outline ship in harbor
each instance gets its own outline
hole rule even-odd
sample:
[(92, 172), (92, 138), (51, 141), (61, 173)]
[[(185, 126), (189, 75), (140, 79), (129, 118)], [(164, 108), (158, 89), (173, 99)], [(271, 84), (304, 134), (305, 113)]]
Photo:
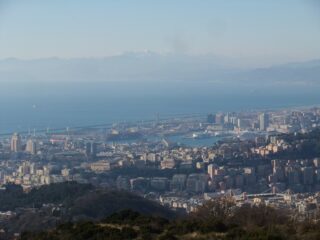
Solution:
[(132, 129), (121, 131), (116, 130), (112, 129), (110, 133), (107, 134), (106, 139), (108, 141), (114, 141), (129, 140), (133, 140), (142, 138), (142, 134), (138, 131), (134, 129)]
[(196, 139), (202, 139), (214, 137), (212, 135), (206, 132), (202, 133), (193, 133), (191, 137), (191, 138)]
[(233, 136), (233, 134), (229, 132), (217, 132), (205, 131), (203, 132), (195, 132), (189, 135), (185, 136), (185, 138), (190, 139), (205, 139), (217, 137), (226, 137)]

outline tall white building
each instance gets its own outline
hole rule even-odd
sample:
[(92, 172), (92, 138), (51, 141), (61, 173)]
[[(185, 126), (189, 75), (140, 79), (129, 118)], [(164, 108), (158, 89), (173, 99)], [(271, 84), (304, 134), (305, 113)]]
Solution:
[(26, 147), (26, 151), (30, 153), (31, 154), (35, 155), (36, 153), (36, 144), (34, 140), (33, 139), (29, 139), (27, 142)]
[(268, 114), (265, 113), (261, 113), (259, 116), (259, 128), (261, 131), (265, 131), (268, 128), (269, 124), (269, 118)]
[(207, 171), (211, 179), (213, 179), (213, 178), (215, 174), (215, 172), (218, 167), (214, 164), (209, 164), (207, 168)]
[(21, 150), (21, 139), (19, 134), (18, 133), (14, 133), (11, 139), (11, 151), (16, 152), (22, 151)]

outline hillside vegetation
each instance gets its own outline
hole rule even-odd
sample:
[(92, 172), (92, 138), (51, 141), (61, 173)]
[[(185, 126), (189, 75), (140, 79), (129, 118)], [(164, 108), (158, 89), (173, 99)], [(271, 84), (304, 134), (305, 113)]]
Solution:
[(152, 240), (283, 240), (313, 240), (320, 239), (320, 223), (310, 221), (300, 222), (294, 222), (286, 212), (262, 205), (258, 206), (251, 206), (245, 205), (238, 208), (234, 206), (232, 202), (227, 199), (219, 199), (208, 203), (202, 207), (195, 213), (185, 217), (176, 219), (169, 220), (161, 217), (147, 216), (131, 210), (126, 210), (112, 214), (99, 222), (85, 221), (62, 224), (53, 230), (40, 232), (24, 232), (21, 236), (20, 240), (44, 240), (48, 239), (57, 240), (69, 240), (73, 239), (82, 240), (96, 240), (100, 239), (109, 240), (131, 239)]
[(88, 184), (80, 184), (73, 182), (64, 182), (66, 183), (53, 184), (34, 189), (28, 193), (23, 193), (21, 186), (12, 185), (8, 185), (6, 189), (0, 193), (0, 211), (12, 211), (17, 214), (7, 221), (0, 221), (0, 228), (4, 229), (7, 233), (21, 232), (26, 230), (35, 231), (50, 229), (67, 222), (86, 221), (95, 221), (100, 220), (112, 214), (126, 209), (130, 209), (146, 215), (150, 215), (168, 218), (172, 218), (175, 214), (168, 209), (163, 207), (156, 203), (134, 194), (127, 192), (110, 189), (98, 188)]

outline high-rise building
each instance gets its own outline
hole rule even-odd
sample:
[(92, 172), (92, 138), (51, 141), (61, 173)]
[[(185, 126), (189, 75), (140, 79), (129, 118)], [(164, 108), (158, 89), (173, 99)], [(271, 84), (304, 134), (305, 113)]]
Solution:
[(269, 124), (269, 118), (268, 114), (264, 113), (261, 113), (259, 116), (259, 127), (261, 131), (265, 131), (268, 128)]
[(170, 187), (172, 191), (183, 191), (185, 189), (187, 177), (185, 174), (177, 174), (173, 175)]
[(97, 153), (97, 143), (95, 142), (91, 142), (91, 145), (90, 154), (95, 157)]
[(22, 151), (21, 150), (21, 139), (19, 134), (18, 133), (14, 133), (11, 139), (11, 151), (16, 152)]
[(187, 192), (198, 193), (204, 193), (206, 189), (208, 181), (207, 175), (205, 174), (190, 174), (187, 179), (186, 186), (186, 188)]
[(36, 172), (36, 167), (35, 163), (30, 163), (30, 174), (35, 174)]
[(90, 142), (86, 143), (85, 149), (86, 151), (86, 155), (89, 156), (95, 157), (97, 153), (97, 143), (93, 142)]
[(209, 164), (207, 168), (207, 171), (211, 179), (213, 179), (213, 178), (215, 174), (215, 172), (218, 168), (218, 166), (214, 164)]
[(36, 144), (34, 140), (33, 139), (29, 139), (27, 142), (26, 147), (26, 151), (33, 155), (37, 154), (36, 153)]
[(237, 126), (240, 130), (243, 126), (243, 122), (239, 117), (237, 120)]
[(230, 117), (228, 112), (224, 117), (224, 123), (226, 124), (230, 123)]
[(85, 149), (87, 157), (88, 156), (90, 156), (91, 150), (91, 144), (92, 143), (88, 142), (85, 144)]
[(220, 113), (217, 113), (215, 116), (215, 123), (220, 125), (221, 124), (225, 123), (224, 122), (224, 114)]
[(207, 116), (207, 122), (211, 124), (215, 123), (215, 115), (214, 114), (210, 114), (208, 115)]

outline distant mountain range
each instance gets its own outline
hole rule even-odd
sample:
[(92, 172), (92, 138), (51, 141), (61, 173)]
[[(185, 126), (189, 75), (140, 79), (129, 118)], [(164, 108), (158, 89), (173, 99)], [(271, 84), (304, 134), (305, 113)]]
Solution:
[(22, 60), (13, 58), (0, 60), (0, 79), (4, 81), (113, 81), (170, 81), (179, 80), (192, 81), (235, 82), (243, 84), (250, 83), (278, 84), (281, 83), (312, 85), (320, 83), (320, 60), (292, 63), (263, 68), (243, 69), (232, 67), (232, 61), (213, 56), (163, 55), (149, 52), (141, 53), (128, 53), (117, 56), (102, 58), (76, 58), (70, 59), (50, 58), (31, 60)]
[(291, 63), (285, 64), (271, 67), (267, 68), (254, 69), (250, 71), (247, 71), (244, 75), (247, 79), (252, 81), (257, 80), (267, 82), (269, 81), (275, 83), (284, 83), (308, 85), (313, 84), (320, 84), (320, 60), (312, 60), (314, 61)]

